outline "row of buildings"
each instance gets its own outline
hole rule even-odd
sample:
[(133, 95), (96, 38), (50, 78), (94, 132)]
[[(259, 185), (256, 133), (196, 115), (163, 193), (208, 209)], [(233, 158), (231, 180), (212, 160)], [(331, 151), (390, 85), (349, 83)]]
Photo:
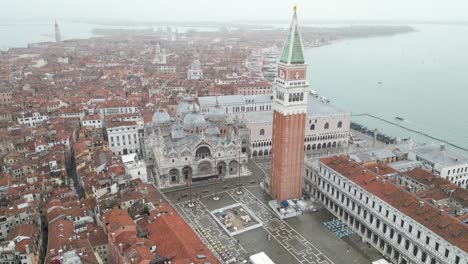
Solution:
[(375, 248), (395, 263), (450, 263), (461, 264), (467, 263), (468, 257), (468, 230), (467, 225), (468, 191), (421, 168), (417, 168), (406, 171), (398, 171), (390, 167), (391, 165), (381, 161), (368, 165), (353, 160), (346, 156), (335, 156), (314, 161), (310, 161), (306, 163), (305, 188), (308, 193), (323, 204), (325, 208), (346, 224), (367, 243)]

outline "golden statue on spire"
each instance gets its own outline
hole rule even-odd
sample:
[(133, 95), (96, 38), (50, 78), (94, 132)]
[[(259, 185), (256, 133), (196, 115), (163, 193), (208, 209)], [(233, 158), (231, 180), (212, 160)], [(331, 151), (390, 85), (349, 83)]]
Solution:
[(297, 4), (294, 4), (293, 8), (294, 14), (296, 14), (297, 8)]

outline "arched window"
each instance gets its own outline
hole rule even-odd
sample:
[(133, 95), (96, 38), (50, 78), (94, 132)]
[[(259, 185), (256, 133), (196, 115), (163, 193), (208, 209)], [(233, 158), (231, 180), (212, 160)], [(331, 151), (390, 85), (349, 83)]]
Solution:
[(260, 135), (264, 135), (265, 134), (265, 130), (263, 129), (260, 130)]
[(340, 128), (342, 127), (342, 121), (339, 121), (337, 127)]
[(315, 130), (315, 124), (313, 124), (310, 126), (310, 130)]
[(329, 123), (327, 123), (329, 122), (325, 123), (324, 129), (329, 129)]

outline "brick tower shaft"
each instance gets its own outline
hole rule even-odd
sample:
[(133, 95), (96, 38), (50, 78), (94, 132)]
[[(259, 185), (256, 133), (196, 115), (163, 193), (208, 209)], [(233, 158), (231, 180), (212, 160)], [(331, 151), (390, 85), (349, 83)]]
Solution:
[(306, 80), (307, 65), (305, 63), (303, 53), (303, 46), (297, 19), (296, 11), (294, 8), (294, 13), (289, 33), (284, 45), (278, 65), (277, 77), (273, 85), (273, 129), (271, 170), (270, 191), (274, 198), (280, 201), (298, 198), (302, 196), (303, 175), (304, 167), (304, 142), (306, 119), (308, 91), (308, 84)]

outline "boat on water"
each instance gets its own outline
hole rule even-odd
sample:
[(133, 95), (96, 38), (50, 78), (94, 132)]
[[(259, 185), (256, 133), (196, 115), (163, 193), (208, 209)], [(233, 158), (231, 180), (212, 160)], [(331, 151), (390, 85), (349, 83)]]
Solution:
[(330, 101), (327, 97), (321, 96), (320, 95), (320, 99), (322, 102), (329, 103), (330, 103)]
[(394, 118), (397, 120), (400, 121), (404, 121), (404, 118), (398, 116)]

